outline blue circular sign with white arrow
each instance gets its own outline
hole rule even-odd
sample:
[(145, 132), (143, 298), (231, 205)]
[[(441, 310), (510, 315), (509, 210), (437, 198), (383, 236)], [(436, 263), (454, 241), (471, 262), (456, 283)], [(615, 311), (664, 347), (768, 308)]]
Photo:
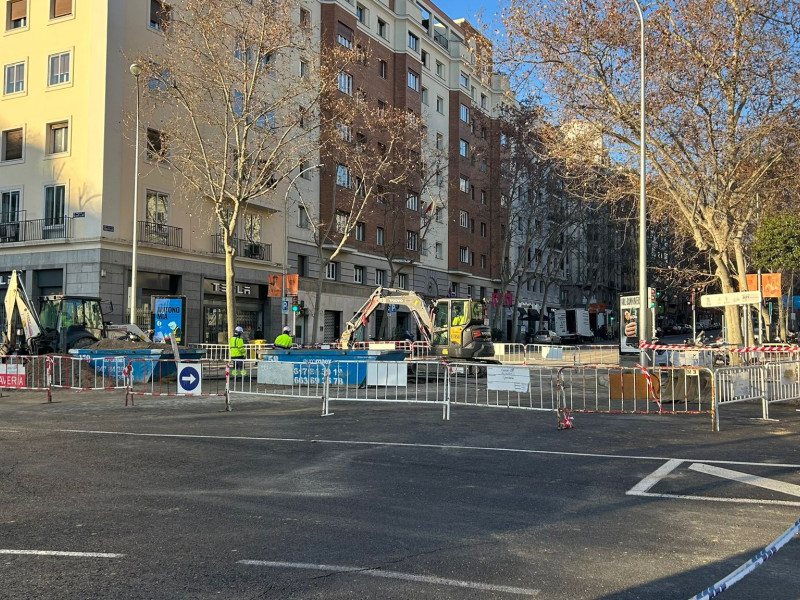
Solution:
[(200, 365), (183, 363), (179, 363), (178, 368), (178, 393), (200, 393), (201, 369)]

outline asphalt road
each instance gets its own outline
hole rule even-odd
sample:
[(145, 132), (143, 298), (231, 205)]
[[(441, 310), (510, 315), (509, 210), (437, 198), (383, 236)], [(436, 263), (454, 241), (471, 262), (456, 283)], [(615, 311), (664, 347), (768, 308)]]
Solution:
[[(219, 400), (137, 398), (137, 406), (124, 408), (122, 393), (58, 393), (53, 404), (43, 403), (43, 394), (6, 394), (0, 400), (0, 598), (29, 599), (95, 598), (490, 599), (635, 599), (687, 598), (716, 582), (773, 541), (800, 517), (800, 413), (797, 406), (773, 405), (771, 423), (753, 419), (759, 408), (745, 405), (726, 407), (724, 431), (712, 434), (708, 416), (576, 415), (576, 429), (558, 432), (553, 415), (496, 408), (454, 407), (450, 422), (442, 421), (440, 407), (336, 403), (334, 416), (322, 418), (317, 402), (234, 398), (232, 413), (221, 412)], [(796, 537), (765, 564), (721, 596), (726, 600), (800, 598), (800, 540)]]

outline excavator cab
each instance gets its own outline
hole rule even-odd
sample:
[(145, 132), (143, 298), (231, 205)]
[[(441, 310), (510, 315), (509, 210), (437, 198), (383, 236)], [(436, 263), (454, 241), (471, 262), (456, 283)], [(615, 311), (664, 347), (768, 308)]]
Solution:
[(99, 298), (53, 295), (41, 297), (40, 304), (39, 316), (44, 332), (58, 332), (52, 344), (52, 351), (63, 352), (70, 348), (79, 348), (88, 346), (105, 336), (103, 317)]
[(471, 299), (462, 299), (444, 298), (436, 301), (433, 310), (433, 327), (431, 339), (431, 347), (433, 354), (446, 356), (454, 358), (471, 358), (492, 357), (494, 353), (490, 330), (486, 323), (486, 307), (483, 301)]

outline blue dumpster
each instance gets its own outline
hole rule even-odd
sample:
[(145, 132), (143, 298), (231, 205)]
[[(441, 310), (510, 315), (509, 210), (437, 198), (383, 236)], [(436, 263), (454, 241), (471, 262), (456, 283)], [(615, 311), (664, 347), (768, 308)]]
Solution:
[(124, 369), (131, 362), (133, 382), (142, 383), (150, 381), (156, 363), (161, 357), (163, 351), (159, 349), (138, 349), (134, 350), (110, 349), (72, 349), (68, 353), (86, 359), (96, 372), (110, 378), (122, 378)]

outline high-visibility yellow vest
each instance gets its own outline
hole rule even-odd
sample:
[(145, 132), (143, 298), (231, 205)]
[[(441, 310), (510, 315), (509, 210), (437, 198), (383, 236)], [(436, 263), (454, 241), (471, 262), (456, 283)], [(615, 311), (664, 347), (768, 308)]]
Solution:
[(235, 336), (230, 339), (229, 345), (231, 358), (243, 358), (245, 355), (244, 344), (244, 340), (239, 336)]

